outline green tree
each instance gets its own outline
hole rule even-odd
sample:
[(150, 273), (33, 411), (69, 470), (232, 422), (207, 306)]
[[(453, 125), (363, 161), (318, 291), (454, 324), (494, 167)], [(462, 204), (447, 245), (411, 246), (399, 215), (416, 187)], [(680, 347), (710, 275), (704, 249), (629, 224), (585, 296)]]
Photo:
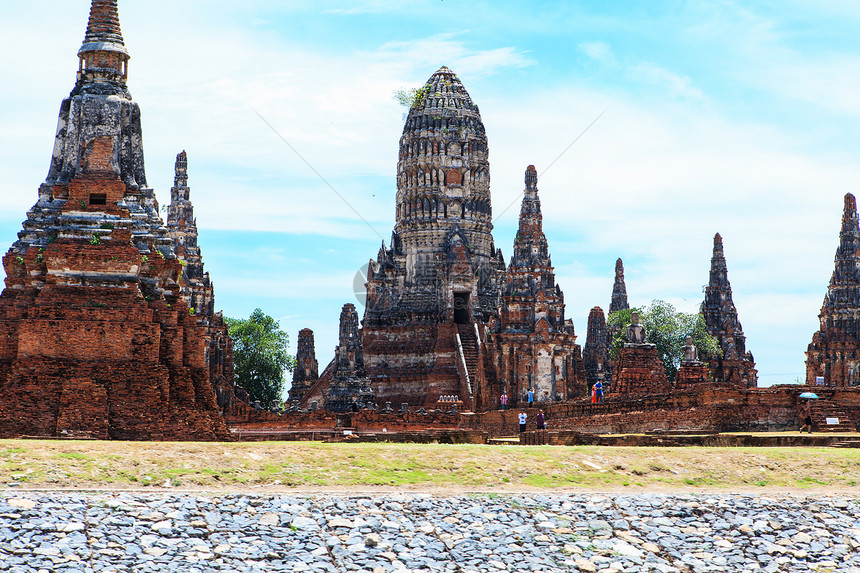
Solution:
[(248, 319), (225, 318), (229, 333), (233, 341), (235, 376), (236, 383), (247, 391), (251, 401), (259, 400), (261, 405), (267, 409), (280, 406), (285, 385), (285, 371), (293, 371), (296, 359), (287, 352), (288, 334), (281, 329), (278, 322), (257, 307)]
[(619, 311), (610, 315), (607, 326), (613, 334), (610, 353), (613, 359), (617, 359), (621, 348), (626, 341), (626, 330), (631, 321), (631, 315), (634, 310), (639, 311), (640, 323), (646, 328), (646, 342), (655, 344), (669, 380), (675, 380), (682, 359), (686, 336), (691, 336), (696, 347), (701, 360), (707, 361), (709, 357), (722, 357), (722, 351), (716, 338), (707, 333), (703, 315), (678, 312), (673, 305), (661, 300), (653, 300), (649, 306), (642, 309), (630, 309)]
[(407, 90), (401, 89), (393, 91), (393, 99), (408, 109), (418, 106), (423, 100), (430, 90), (429, 84), (426, 84), (419, 88), (411, 88)]

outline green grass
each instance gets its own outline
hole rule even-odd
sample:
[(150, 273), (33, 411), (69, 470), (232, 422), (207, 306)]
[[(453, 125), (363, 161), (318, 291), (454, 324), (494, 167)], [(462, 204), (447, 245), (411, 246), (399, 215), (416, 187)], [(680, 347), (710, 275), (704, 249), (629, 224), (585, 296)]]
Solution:
[(78, 452), (63, 452), (56, 455), (60, 458), (76, 460), (89, 461), (93, 459), (89, 456)]
[(161, 487), (165, 485), (199, 488), (265, 486), (315, 488), (382, 488), (417, 491), (454, 489), (471, 491), (492, 490), (613, 489), (648, 488), (668, 491), (685, 490), (695, 491), (739, 488), (820, 490), (845, 489), (860, 492), (860, 450), (828, 448), (652, 448), (583, 446), (567, 447), (541, 446), (534, 447), (466, 445), (290, 442), (226, 443), (84, 442), (37, 440), (0, 440), (0, 486), (13, 480), (28, 486), (75, 487)]

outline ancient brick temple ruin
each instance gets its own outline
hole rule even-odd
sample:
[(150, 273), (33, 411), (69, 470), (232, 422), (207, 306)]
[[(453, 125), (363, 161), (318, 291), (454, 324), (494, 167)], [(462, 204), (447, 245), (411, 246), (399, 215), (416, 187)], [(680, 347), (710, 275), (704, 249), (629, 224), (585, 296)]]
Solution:
[[(396, 223), (389, 246), (383, 244), (375, 260), (370, 260), (364, 321), (360, 334), (367, 378), (375, 402), (425, 408), (444, 407), (450, 400), (473, 412), (497, 408), (503, 392), (512, 408), (525, 401), (530, 389), (537, 403), (567, 402), (587, 397), (591, 386), (600, 379), (606, 391), (621, 396), (666, 392), (672, 388), (653, 345), (642, 342), (627, 345), (615, 365), (608, 354), (612, 336), (601, 308), (595, 307), (590, 314), (585, 356), (577, 343), (572, 321), (565, 319), (564, 297), (555, 277), (543, 224), (535, 167), (526, 169), (524, 194), (511, 262), (506, 267), (501, 251), (494, 246), (489, 180), (488, 142), (478, 109), (455, 74), (445, 66), (432, 75), (419, 92), (409, 112), (400, 141), (395, 208)], [(716, 361), (717, 381), (755, 386), (755, 368), (744, 346), (721, 251), (715, 251), (704, 310), (711, 329), (728, 351), (725, 358)], [(338, 358), (314, 381), (302, 374), (292, 398), (301, 408), (314, 403), (339, 412), (350, 402), (371, 403), (363, 385), (363, 371), (359, 367), (335, 384), (342, 360), (343, 323)], [(618, 258), (609, 310), (613, 312), (629, 309), (623, 263)], [(695, 372), (686, 368), (687, 383), (702, 381), (701, 364)]]
[(441, 396), (459, 396), (472, 407), (478, 382), (480, 330), (499, 311), (505, 263), (493, 242), (487, 137), (478, 109), (456, 75), (444, 66), (431, 76), (410, 109), (400, 141), (395, 208), (395, 226), (389, 247), (382, 245), (376, 260), (370, 263), (362, 333), (367, 371), (377, 400), (421, 406), (433, 405)]
[(626, 285), (624, 275), (624, 268), (622, 258), (617, 258), (615, 268), (615, 276), (609, 309), (609, 315), (620, 311), (629, 309)]
[[(601, 307), (596, 306), (591, 309), (588, 317), (586, 343), (583, 354), (589, 394), (593, 385), (600, 380), (605, 392), (611, 392), (615, 360), (611, 360), (610, 351), (611, 344), (618, 327), (612, 328), (607, 327), (607, 317)], [(615, 266), (615, 276), (609, 308), (609, 315), (629, 308), (622, 258), (617, 258)]]
[(860, 386), (860, 302), (860, 227), (855, 198), (851, 193), (844, 196), (844, 207), (838, 247), (835, 256), (835, 267), (819, 314), (820, 328), (814, 335), (806, 353), (806, 384), (842, 387)]
[(727, 267), (723, 249), (722, 238), (718, 232), (714, 237), (713, 253), (711, 263), (709, 282), (705, 289), (705, 296), (701, 309), (708, 334), (716, 338), (723, 353), (721, 357), (706, 357), (711, 366), (712, 377), (716, 383), (727, 384), (743, 388), (753, 388), (757, 386), (757, 373), (752, 353), (746, 349), (746, 341), (732, 297), (732, 291), (727, 274)]
[[(417, 93), (401, 135), (396, 175), (395, 224), (391, 239), (370, 262), (363, 322), (353, 304), (343, 306), (335, 358), (320, 373), (311, 330), (301, 330), (288, 411), (282, 415), (249, 408), (242, 392), (233, 387), (232, 343), (214, 301), (212, 281), (204, 268), (188, 180), (188, 156), (178, 154), (166, 224), (159, 216), (157, 200), (146, 182), (139, 108), (127, 88), (129, 56), (120, 30), (116, 0), (93, 0), (75, 87), (62, 104), (50, 169), (17, 239), (3, 259), (7, 286), (0, 296), (0, 437), (23, 435), (142, 439), (229, 439), (228, 429), (281, 437), (303, 435), (316, 440), (320, 430), (421, 431), (487, 436), (510, 434), (530, 391), (553, 428), (575, 432), (777, 429), (795, 425), (798, 387), (756, 388), (757, 375), (732, 297), (720, 235), (715, 236), (709, 283), (701, 309), (709, 332), (719, 340), (723, 356), (702, 356), (688, 343), (677, 379), (669, 381), (655, 350), (634, 323), (617, 361), (609, 358), (612, 333), (602, 307), (594, 306), (589, 315), (585, 348), (581, 350), (556, 277), (543, 227), (536, 168), (527, 167), (518, 230), (509, 265), (494, 244), (487, 136), (477, 107), (453, 71), (441, 67)], [(835, 270), (821, 313), (821, 328), (808, 348), (807, 376), (820, 396), (812, 416), (821, 427), (848, 428), (860, 417), (858, 306), (860, 231), (854, 197), (848, 195)], [(629, 309), (623, 263), (617, 259), (609, 313)], [(608, 402), (592, 405), (588, 389), (601, 380)], [(498, 409), (504, 394), (509, 410)]]
[(293, 372), (292, 384), (289, 393), (288, 402), (292, 405), (298, 404), (313, 385), (319, 378), (319, 370), (315, 352), (314, 335), (313, 330), (305, 328), (300, 331), (297, 343), (296, 366)]
[(365, 408), (374, 405), (374, 396), (370, 388), (364, 362), (358, 315), (353, 304), (345, 304), (341, 313), (339, 331), (339, 343), (335, 350), (334, 366), (325, 396), (325, 407), (330, 411), (343, 412)]
[(486, 355), (485, 372), (481, 395), (489, 395), (489, 400), (478, 401), (485, 407), (494, 407), (502, 390), (521, 401), (526, 400), (528, 390), (532, 389), (536, 402), (569, 400), (586, 394), (584, 365), (580, 346), (576, 343), (573, 322), (565, 317), (564, 294), (557, 283), (542, 225), (541, 203), (538, 194), (536, 168), (531, 164), (525, 172), (525, 189), (512, 256), (506, 272), (499, 319), (490, 320), (486, 344), (480, 350)]
[(141, 439), (221, 439), (229, 437), (215, 394), (226, 407), (233, 400), (231, 344), (220, 315), (214, 313), (211, 284), (203, 268), (186, 180), (185, 153), (179, 155), (167, 227), (160, 218), (154, 193), (146, 181), (139, 107), (127, 88), (129, 55), (121, 33), (116, 0), (93, 0), (84, 42), (78, 53), (80, 64), (74, 89), (61, 105), (53, 155), (48, 174), (15, 242), (3, 258), (7, 285), (0, 298), (0, 435), (82, 435), (100, 438)]
[(587, 389), (589, 393), (594, 385), (599, 381), (605, 390), (609, 389), (612, 378), (612, 366), (610, 356), (611, 335), (607, 327), (605, 314), (601, 307), (595, 306), (590, 310), (587, 322), (586, 341), (583, 351), (583, 359), (587, 383)]

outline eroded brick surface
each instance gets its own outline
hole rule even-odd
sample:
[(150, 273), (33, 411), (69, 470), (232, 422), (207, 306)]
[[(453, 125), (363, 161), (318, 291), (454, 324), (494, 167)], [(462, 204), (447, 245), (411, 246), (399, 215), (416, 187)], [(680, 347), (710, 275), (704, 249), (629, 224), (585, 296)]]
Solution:
[(714, 243), (709, 282), (705, 289), (705, 297), (701, 307), (708, 333), (716, 338), (723, 352), (722, 357), (707, 357), (715, 382), (729, 384), (744, 388), (755, 388), (757, 384), (757, 371), (752, 353), (746, 349), (746, 341), (732, 297), (732, 291), (727, 274), (727, 267), (723, 249), (722, 238), (718, 232), (714, 238)]
[(840, 386), (860, 386), (860, 229), (855, 198), (851, 193), (844, 196), (844, 207), (838, 247), (836, 252), (834, 270), (819, 314), (820, 326), (808, 347), (806, 354), (806, 383), (811, 385)]
[(196, 245), (196, 228), (179, 157), (168, 226), (162, 222), (153, 190), (146, 187), (139, 112), (126, 87), (128, 57), (119, 28), (116, 1), (94, 0), (84, 44), (79, 52), (81, 64), (75, 89), (62, 104), (51, 168), (17, 240), (3, 258), (7, 286), (0, 297), (0, 436), (36, 435), (43, 436), (65, 435), (123, 439), (227, 439), (229, 435), (218, 405), (242, 411), (232, 390), (232, 350), (221, 316), (213, 312), (212, 290)]

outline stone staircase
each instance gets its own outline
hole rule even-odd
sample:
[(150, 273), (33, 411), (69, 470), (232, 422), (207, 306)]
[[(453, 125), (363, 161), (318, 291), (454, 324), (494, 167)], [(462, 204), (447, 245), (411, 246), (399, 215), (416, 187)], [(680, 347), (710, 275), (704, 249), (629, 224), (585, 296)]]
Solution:
[(475, 328), (473, 324), (457, 324), (459, 334), (470, 381), (474, 387), (476, 377), (478, 368), (479, 352), (477, 337), (475, 332)]
[[(813, 429), (817, 432), (853, 432), (857, 431), (856, 427), (851, 419), (837, 404), (830, 400), (825, 399), (811, 400), (811, 415), (813, 423)], [(834, 419), (838, 419), (839, 424), (827, 424), (827, 418)]]
[(860, 439), (848, 439), (833, 443), (830, 447), (839, 448), (860, 448)]

